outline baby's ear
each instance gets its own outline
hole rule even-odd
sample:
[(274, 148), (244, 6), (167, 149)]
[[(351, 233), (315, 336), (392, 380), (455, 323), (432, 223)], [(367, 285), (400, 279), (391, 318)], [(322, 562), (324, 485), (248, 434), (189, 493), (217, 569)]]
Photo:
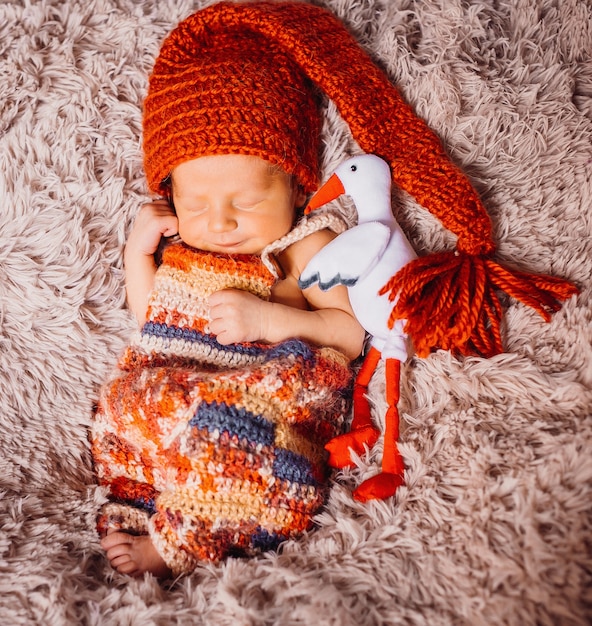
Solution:
[(166, 178), (161, 181), (160, 186), (160, 191), (162, 196), (168, 203), (171, 209), (176, 213), (173, 200), (173, 189), (172, 172)]
[(305, 206), (308, 200), (308, 196), (304, 189), (300, 184), (296, 182), (295, 197), (295, 207), (298, 209), (304, 209)]

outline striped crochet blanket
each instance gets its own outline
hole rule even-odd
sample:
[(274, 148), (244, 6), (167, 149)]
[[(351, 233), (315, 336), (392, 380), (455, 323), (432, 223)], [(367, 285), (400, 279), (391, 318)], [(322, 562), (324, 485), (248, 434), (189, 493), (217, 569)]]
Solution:
[(295, 537), (311, 527), (313, 517), (325, 502), (327, 473), (323, 445), (340, 431), (348, 407), (351, 376), (348, 360), (335, 350), (314, 347), (296, 339), (273, 345), (259, 343), (220, 345), (208, 330), (207, 297), (221, 288), (239, 288), (268, 299), (275, 279), (257, 256), (205, 253), (176, 242), (165, 249), (150, 299), (147, 320), (123, 354), (113, 377), (103, 388), (92, 431), (92, 449), (98, 481), (109, 488), (109, 503), (104, 506), (98, 522), (101, 533), (111, 526), (134, 533), (149, 534), (162, 557), (175, 574), (188, 573), (201, 561), (218, 561), (230, 555), (250, 555), (276, 547), (282, 540)]

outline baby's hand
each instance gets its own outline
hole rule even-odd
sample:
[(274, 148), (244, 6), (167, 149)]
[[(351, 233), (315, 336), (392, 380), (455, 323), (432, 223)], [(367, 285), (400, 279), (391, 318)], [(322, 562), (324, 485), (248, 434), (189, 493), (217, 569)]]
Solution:
[(153, 255), (156, 251), (162, 237), (168, 237), (177, 234), (178, 230), (178, 220), (173, 210), (169, 205), (166, 200), (157, 200), (142, 206), (134, 222), (126, 247), (131, 251), (146, 255)]
[(232, 289), (225, 289), (212, 294), (209, 299), (211, 321), (209, 325), (210, 331), (217, 336), (218, 342), (223, 345), (234, 343), (257, 341), (265, 339), (265, 308), (271, 304), (248, 292)]

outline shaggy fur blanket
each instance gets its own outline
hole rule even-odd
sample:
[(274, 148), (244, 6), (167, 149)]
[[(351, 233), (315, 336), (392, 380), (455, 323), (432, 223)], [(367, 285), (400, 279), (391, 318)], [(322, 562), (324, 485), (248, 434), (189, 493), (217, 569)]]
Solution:
[[(396, 82), (406, 97), (441, 137), (452, 158), (465, 170), (491, 212), (500, 260), (526, 270), (550, 273), (576, 281), (582, 291), (547, 323), (530, 309), (508, 299), (504, 335), (507, 352), (491, 359), (456, 358), (442, 351), (406, 364), (400, 408), (404, 424), (401, 447), (407, 466), (407, 485), (390, 501), (360, 504), (351, 500), (351, 488), (376, 471), (381, 447), (335, 478), (329, 503), (317, 519), (317, 530), (264, 556), (199, 567), (193, 574), (167, 587), (150, 576), (133, 580), (112, 571), (99, 547), (94, 521), (105, 494), (96, 486), (90, 462), (88, 434), (98, 387), (111, 371), (135, 323), (125, 307), (121, 251), (134, 214), (147, 196), (140, 153), (141, 105), (150, 69), (164, 35), (181, 19), (205, 3), (191, 0), (3, 0), (0, 4), (0, 582), (0, 624), (34, 624), (379, 625), (586, 625), (592, 621), (592, 295), (592, 9), (589, 0), (314, 0), (334, 11)], [(423, 209), (400, 193), (393, 209), (420, 254), (452, 246), (451, 236)], [(355, 147), (331, 104), (327, 109), (325, 166), (327, 173)], [(369, 390), (378, 422), (384, 413), (384, 390), (378, 374)]]

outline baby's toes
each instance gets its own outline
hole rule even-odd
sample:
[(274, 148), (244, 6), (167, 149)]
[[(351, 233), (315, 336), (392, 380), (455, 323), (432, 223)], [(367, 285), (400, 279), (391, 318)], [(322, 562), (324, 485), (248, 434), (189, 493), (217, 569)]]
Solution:
[(118, 566), (113, 566), (119, 573), (124, 574), (131, 576), (136, 576), (142, 573), (138, 568), (137, 564), (134, 561), (130, 560)]

